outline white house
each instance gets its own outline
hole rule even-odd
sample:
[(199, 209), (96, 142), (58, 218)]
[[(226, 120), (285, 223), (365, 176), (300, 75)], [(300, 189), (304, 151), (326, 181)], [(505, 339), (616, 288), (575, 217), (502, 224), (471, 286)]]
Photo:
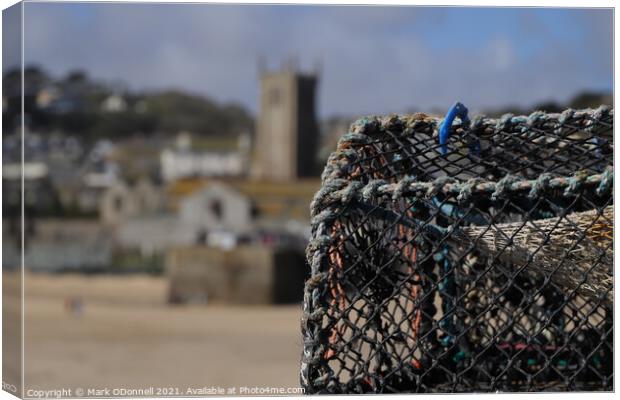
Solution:
[(164, 181), (171, 182), (181, 178), (192, 177), (238, 176), (244, 173), (244, 160), (241, 154), (237, 152), (204, 152), (182, 151), (170, 149), (164, 149), (160, 155), (161, 175)]
[(179, 217), (182, 223), (194, 227), (198, 230), (202, 230), (206, 232), (231, 232), (236, 234), (246, 232), (250, 230), (252, 226), (252, 205), (250, 199), (230, 186), (218, 183), (212, 183), (206, 187), (195, 192), (181, 201), (179, 211)]
[(125, 185), (120, 185), (107, 192), (102, 204), (102, 218), (109, 224), (115, 224), (118, 228), (118, 244), (122, 247), (131, 247), (140, 249), (141, 253), (149, 255), (171, 247), (204, 243), (221, 248), (231, 248), (236, 245), (240, 236), (251, 232), (254, 227), (252, 223), (252, 207), (250, 199), (230, 186), (218, 183), (213, 183), (183, 199), (180, 203), (177, 214), (159, 214), (141, 215), (138, 211), (140, 198), (138, 188), (132, 190)]

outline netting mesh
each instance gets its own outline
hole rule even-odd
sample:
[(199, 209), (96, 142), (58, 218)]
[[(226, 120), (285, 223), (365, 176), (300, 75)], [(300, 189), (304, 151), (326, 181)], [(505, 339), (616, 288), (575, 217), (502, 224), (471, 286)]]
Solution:
[(360, 119), (343, 138), (324, 169), (321, 188), (311, 205), (313, 237), (306, 253), (313, 272), (305, 287), (302, 324), (304, 344), (300, 380), (308, 393), (422, 392), (612, 390), (613, 346), (613, 111), (601, 106), (598, 110), (568, 110), (560, 114), (535, 113), (525, 117), (506, 116), (497, 120), (482, 118), (453, 122), (445, 155), (438, 143), (437, 130), (441, 120), (423, 114)]

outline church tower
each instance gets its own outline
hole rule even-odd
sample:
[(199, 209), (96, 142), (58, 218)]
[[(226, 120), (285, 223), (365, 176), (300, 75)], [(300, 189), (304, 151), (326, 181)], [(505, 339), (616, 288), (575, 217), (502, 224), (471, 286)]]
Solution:
[(254, 148), (252, 176), (257, 179), (277, 181), (292, 181), (296, 179), (315, 175), (315, 158), (318, 139), (318, 128), (315, 108), (317, 79), (316, 75), (300, 73), (291, 65), (281, 71), (273, 72), (261, 72), (260, 87), (260, 111), (258, 121), (256, 140)]

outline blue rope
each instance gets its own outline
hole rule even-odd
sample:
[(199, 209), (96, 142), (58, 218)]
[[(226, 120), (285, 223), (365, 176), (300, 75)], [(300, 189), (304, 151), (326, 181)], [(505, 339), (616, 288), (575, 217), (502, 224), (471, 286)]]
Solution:
[(439, 140), (441, 147), (441, 152), (444, 156), (448, 151), (447, 146), (447, 141), (450, 135), (450, 131), (454, 120), (457, 116), (461, 119), (463, 123), (469, 123), (468, 110), (462, 103), (456, 102), (448, 111), (439, 129)]

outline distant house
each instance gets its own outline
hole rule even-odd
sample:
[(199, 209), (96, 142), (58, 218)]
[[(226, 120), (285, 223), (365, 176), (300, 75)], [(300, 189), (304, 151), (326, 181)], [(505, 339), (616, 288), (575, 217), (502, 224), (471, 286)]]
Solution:
[(216, 182), (199, 190), (182, 200), (179, 207), (179, 215), (181, 223), (193, 226), (198, 230), (213, 231), (231, 231), (235, 233), (242, 233), (251, 230), (252, 226), (252, 205), (250, 199), (246, 196), (238, 191), (232, 186)]
[(156, 211), (160, 208), (162, 203), (160, 193), (149, 180), (143, 179), (134, 185), (129, 185), (124, 182), (118, 182), (112, 185), (105, 190), (100, 197), (99, 210), (100, 219), (104, 225), (117, 225), (129, 218), (152, 213)]
[(101, 107), (102, 111), (111, 113), (118, 112), (124, 112), (127, 108), (127, 103), (125, 99), (121, 96), (117, 94), (112, 94), (104, 99), (102, 103), (101, 102)]
[(237, 176), (244, 174), (244, 167), (245, 163), (243, 157), (237, 152), (205, 152), (181, 151), (169, 149), (162, 150), (160, 161), (161, 165), (161, 175), (164, 181), (171, 182), (181, 178), (194, 177)]
[(315, 193), (320, 186), (320, 181), (316, 179), (300, 179), (294, 182), (258, 181), (232, 178), (230, 179), (188, 179), (180, 180), (168, 186), (166, 195), (168, 202), (168, 206), (172, 209), (179, 209), (185, 200), (201, 193), (211, 193), (207, 189), (213, 187), (224, 186), (238, 195), (247, 199), (250, 206), (251, 224), (255, 227), (261, 227), (278, 226), (284, 229), (286, 224), (292, 221), (297, 221), (304, 224), (308, 224), (310, 219), (309, 206)]
[(201, 146), (192, 139), (192, 135), (187, 132), (180, 132), (177, 136), (173, 147), (162, 150), (160, 157), (160, 170), (162, 179), (166, 182), (173, 182), (179, 179), (202, 177), (231, 177), (244, 175), (248, 165), (250, 148), (249, 137), (246, 133), (239, 135), (238, 139), (226, 142), (224, 146), (220, 143), (215, 145), (208, 143)]
[(121, 247), (136, 248), (144, 255), (160, 254), (170, 247), (200, 244), (208, 244), (222, 248), (231, 248), (237, 245), (240, 237), (252, 231), (251, 205), (247, 198), (226, 185), (216, 184), (195, 192), (182, 200), (176, 213), (152, 213), (148, 215), (138, 213), (136, 207), (140, 199), (146, 200), (150, 196), (139, 196), (145, 192), (130, 191), (125, 185), (109, 192), (103, 203), (102, 218), (109, 224), (118, 225), (118, 242)]
[(296, 183), (262, 182), (243, 180), (190, 179), (178, 181), (168, 187), (163, 197), (168, 200), (161, 208), (169, 211), (135, 214), (135, 193), (124, 187), (118, 187), (108, 193), (101, 212), (102, 217), (118, 226), (118, 244), (122, 247), (135, 247), (145, 254), (161, 253), (172, 247), (202, 244), (227, 249), (246, 243), (257, 243), (268, 246), (283, 246), (304, 247), (306, 239), (309, 235), (309, 204), (319, 185), (319, 180), (301, 180)]
[(107, 225), (116, 225), (129, 217), (136, 216), (138, 212), (137, 202), (131, 190), (127, 184), (123, 183), (118, 183), (105, 190), (100, 200), (100, 218), (103, 223)]

